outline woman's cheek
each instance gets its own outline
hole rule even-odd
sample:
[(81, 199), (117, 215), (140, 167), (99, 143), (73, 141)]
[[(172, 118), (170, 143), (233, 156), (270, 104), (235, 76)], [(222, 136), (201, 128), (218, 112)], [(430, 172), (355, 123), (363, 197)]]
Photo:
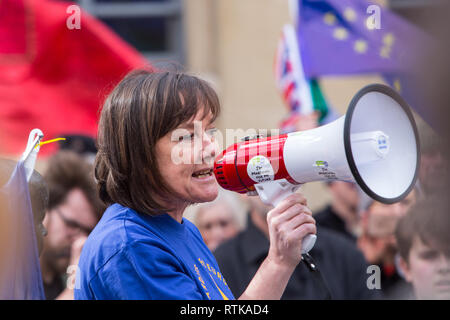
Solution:
[(218, 189), (218, 185), (216, 181), (213, 182), (215, 183), (212, 183), (209, 199), (208, 197), (207, 201), (209, 202), (215, 200), (217, 198), (219, 190)]
[(188, 164), (192, 163), (192, 153), (189, 146), (188, 145), (187, 147), (185, 143), (179, 143), (172, 146), (170, 155), (170, 159), (166, 159), (166, 165), (175, 165)]
[(203, 164), (203, 154), (202, 154), (204, 150), (203, 150), (201, 145), (198, 145), (198, 143), (194, 143), (194, 144), (190, 150), (189, 151), (189, 152), (191, 156), (191, 164), (195, 164), (200, 165), (198, 164)]

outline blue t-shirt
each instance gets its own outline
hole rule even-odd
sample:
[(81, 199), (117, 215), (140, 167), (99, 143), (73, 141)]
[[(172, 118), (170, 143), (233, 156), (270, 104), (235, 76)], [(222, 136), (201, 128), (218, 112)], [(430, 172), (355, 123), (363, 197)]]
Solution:
[(90, 235), (83, 248), (79, 263), (74, 293), (76, 299), (190, 299), (194, 300), (207, 299), (235, 299), (221, 273), (214, 257), (205, 244), (198, 229), (185, 218), (180, 224), (168, 214), (153, 216), (138, 213), (131, 209), (114, 203), (105, 212), (101, 220)]

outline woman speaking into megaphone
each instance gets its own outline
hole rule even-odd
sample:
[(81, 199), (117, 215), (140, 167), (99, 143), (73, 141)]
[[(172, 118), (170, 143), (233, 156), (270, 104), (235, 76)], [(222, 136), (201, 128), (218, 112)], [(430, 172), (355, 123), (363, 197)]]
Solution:
[[(218, 193), (218, 186), (213, 173), (213, 163), (216, 153), (214, 139), (214, 122), (219, 113), (220, 107), (217, 95), (205, 81), (183, 73), (138, 71), (130, 74), (123, 79), (106, 99), (100, 117), (98, 136), (98, 153), (95, 164), (95, 173), (101, 198), (109, 206), (98, 224), (85, 243), (80, 259), (75, 291), (75, 299), (234, 299), (215, 259), (205, 244), (197, 228), (182, 216), (184, 211), (190, 204), (213, 201)], [(279, 299), (294, 269), (301, 259), (302, 239), (309, 234), (316, 234), (315, 222), (304, 197), (297, 193), (289, 196), (272, 209), (268, 215), (270, 242), (269, 253), (240, 299)]]

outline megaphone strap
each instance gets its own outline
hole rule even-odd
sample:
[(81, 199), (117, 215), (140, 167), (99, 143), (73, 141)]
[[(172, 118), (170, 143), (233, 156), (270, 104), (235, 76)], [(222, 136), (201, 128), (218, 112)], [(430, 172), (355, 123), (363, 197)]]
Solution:
[(317, 265), (309, 253), (304, 253), (306, 254), (302, 254), (302, 260), (310, 271), (313, 276), (324, 290), (326, 294), (326, 300), (332, 300), (332, 297), (331, 292), (324, 279)]

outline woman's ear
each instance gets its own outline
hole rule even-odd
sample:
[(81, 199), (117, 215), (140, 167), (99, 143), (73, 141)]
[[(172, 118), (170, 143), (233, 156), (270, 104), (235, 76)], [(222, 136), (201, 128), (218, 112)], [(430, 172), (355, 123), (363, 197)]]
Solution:
[(402, 270), (400, 270), (401, 272), (404, 276), (406, 281), (411, 283), (412, 282), (412, 278), (409, 263), (402, 257), (400, 257), (398, 267)]

